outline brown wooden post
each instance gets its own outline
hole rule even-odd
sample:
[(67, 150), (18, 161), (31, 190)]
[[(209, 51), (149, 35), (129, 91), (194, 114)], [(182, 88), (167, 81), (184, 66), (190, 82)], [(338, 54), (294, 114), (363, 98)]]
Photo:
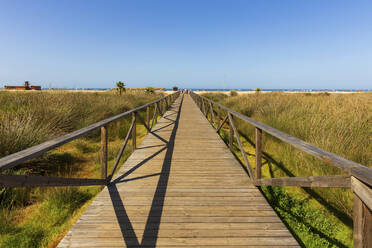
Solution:
[(206, 115), (206, 111), (204, 99), (202, 99), (202, 106), (204, 115)]
[(168, 110), (169, 106), (168, 102), (168, 98), (169, 97), (165, 98), (165, 111), (163, 112), (166, 112)]
[(136, 122), (137, 116), (136, 118), (137, 112), (133, 112), (132, 115), (132, 121), (134, 118), (134, 125), (132, 131), (132, 151), (134, 152), (136, 148)]
[(221, 110), (219, 106), (217, 106), (217, 126), (218, 128), (221, 124)]
[(261, 178), (261, 174), (262, 158), (262, 130), (256, 127), (256, 178), (259, 179)]
[(146, 109), (146, 122), (148, 127), (150, 128), (150, 106), (147, 106)]
[(372, 247), (372, 212), (354, 191), (353, 219), (353, 225), (354, 231), (353, 229), (354, 248), (363, 248)]
[(154, 121), (155, 125), (157, 123), (158, 111), (160, 111), (158, 103), (154, 104), (154, 113), (155, 117)]
[(101, 129), (101, 177), (102, 179), (106, 179), (107, 177), (107, 149), (108, 145), (107, 140), (107, 128), (106, 126), (102, 126)]
[[(229, 145), (230, 151), (233, 151), (233, 143), (234, 133), (231, 121), (230, 120), (229, 122)], [(233, 116), (231, 116), (231, 120), (232, 120)]]

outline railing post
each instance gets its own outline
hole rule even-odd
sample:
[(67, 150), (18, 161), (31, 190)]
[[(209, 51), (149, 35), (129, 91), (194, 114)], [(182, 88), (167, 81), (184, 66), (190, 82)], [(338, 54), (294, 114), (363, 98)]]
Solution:
[(202, 111), (204, 115), (206, 115), (205, 106), (204, 99), (201, 98), (202, 104)]
[[(363, 248), (372, 247), (372, 212), (356, 193), (357, 192), (353, 192), (354, 201), (353, 204), (353, 229), (354, 248)], [(354, 185), (352, 180), (352, 190), (356, 190)]]
[(134, 152), (136, 148), (136, 122), (137, 116), (136, 118), (137, 112), (133, 112), (132, 115), (132, 120), (134, 120), (134, 125), (132, 131), (132, 151)]
[(168, 98), (169, 97), (165, 98), (165, 111), (163, 112), (166, 112), (168, 110), (169, 106), (168, 102)]
[[(229, 120), (229, 145), (230, 151), (233, 151), (233, 141), (234, 133), (232, 124), (233, 116), (231, 116), (231, 120)], [(227, 114), (229, 114), (228, 112)]]
[(155, 118), (153, 117), (154, 120), (153, 121), (152, 125), (156, 124), (157, 123), (157, 119), (158, 111), (160, 111), (158, 103), (154, 104), (154, 112)]
[(217, 106), (217, 129), (221, 124), (221, 110), (219, 106)]
[(107, 131), (107, 126), (102, 126), (101, 129), (101, 177), (102, 179), (106, 179), (107, 177), (107, 145), (108, 147), (107, 140), (107, 136), (108, 138)]
[(259, 179), (261, 178), (261, 174), (262, 158), (262, 130), (256, 127), (255, 129), (256, 131), (256, 178)]
[(147, 106), (146, 109), (146, 122), (148, 127), (150, 128), (150, 106)]

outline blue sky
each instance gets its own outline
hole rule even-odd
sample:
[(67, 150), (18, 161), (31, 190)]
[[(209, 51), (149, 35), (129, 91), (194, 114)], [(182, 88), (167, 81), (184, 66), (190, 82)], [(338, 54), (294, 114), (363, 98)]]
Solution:
[(70, 1), (64, 0), (32, 1), (0, 0), (0, 87), (7, 83), (22, 84), (25, 80), (48, 87), (114, 87), (114, 82), (121, 79), (129, 87), (170, 87), (176, 84), (181, 87), (194, 88), (343, 88), (361, 89), (372, 88), (372, 1), (314, 0), (303, 1), (293, 0), (270, 1), (266, 0), (186, 1), (135, 0), (131, 1)]

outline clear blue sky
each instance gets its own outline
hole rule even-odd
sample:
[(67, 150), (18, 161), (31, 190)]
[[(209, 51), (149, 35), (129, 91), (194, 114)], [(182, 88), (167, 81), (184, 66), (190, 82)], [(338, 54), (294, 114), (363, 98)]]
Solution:
[(361, 89), (372, 88), (372, 1), (316, 0), (301, 1), (233, 0), (220, 1), (216, 0), (180, 1), (143, 0), (121, 1), (64, 0), (32, 1), (0, 0), (0, 88), (6, 83), (20, 84), (27, 80), (44, 86), (61, 87), (113, 87), (115, 81), (122, 80), (130, 87), (144, 87), (149, 86), (170, 87), (176, 84), (181, 87), (208, 88), (345, 88)]

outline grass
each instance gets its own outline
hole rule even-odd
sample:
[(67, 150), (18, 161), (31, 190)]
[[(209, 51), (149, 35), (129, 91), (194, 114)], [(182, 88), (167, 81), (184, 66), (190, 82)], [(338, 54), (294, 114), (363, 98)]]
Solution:
[[(348, 94), (344, 95), (328, 94), (312, 94), (258, 93), (249, 95), (237, 96), (229, 96), (222, 94), (204, 94), (208, 97), (232, 109), (331, 152), (367, 166), (372, 167), (372, 142), (370, 138), (372, 131), (372, 99), (371, 94)], [(292, 231), (303, 246), (310, 247), (352, 247), (352, 192), (347, 189), (333, 189), (282, 187), (262, 187), (262, 191), (270, 203)], [(264, 160), (263, 177), (276, 177), (344, 174), (344, 172), (288, 145), (272, 136), (264, 133), (263, 140)], [(242, 137), (243, 144), (249, 156), (250, 164), (255, 168), (254, 127), (235, 118), (235, 123)], [(228, 143), (227, 130), (222, 130), (221, 136)], [(236, 146), (235, 151), (237, 156), (241, 159)]]
[[(133, 93), (127, 93), (120, 96), (110, 92), (106, 93), (29, 92), (0, 92), (0, 157), (16, 152), (50, 139), (78, 129), (111, 116), (144, 104), (163, 96), (159, 94)], [(89, 187), (43, 188), (0, 188), (0, 247), (55, 247), (99, 191), (100, 187), (93, 186)], [(100, 178), (100, 132), (96, 131), (53, 150), (37, 158), (31, 160), (6, 173), (88, 178)], [(112, 123), (108, 127), (108, 167), (110, 172), (128, 129), (131, 121), (129, 117)], [(141, 125), (137, 124), (137, 142), (141, 141), (146, 135), (146, 129)], [(131, 150), (131, 142), (121, 158), (121, 164), (129, 157)], [(145, 113), (141, 111), (143, 117)]]

